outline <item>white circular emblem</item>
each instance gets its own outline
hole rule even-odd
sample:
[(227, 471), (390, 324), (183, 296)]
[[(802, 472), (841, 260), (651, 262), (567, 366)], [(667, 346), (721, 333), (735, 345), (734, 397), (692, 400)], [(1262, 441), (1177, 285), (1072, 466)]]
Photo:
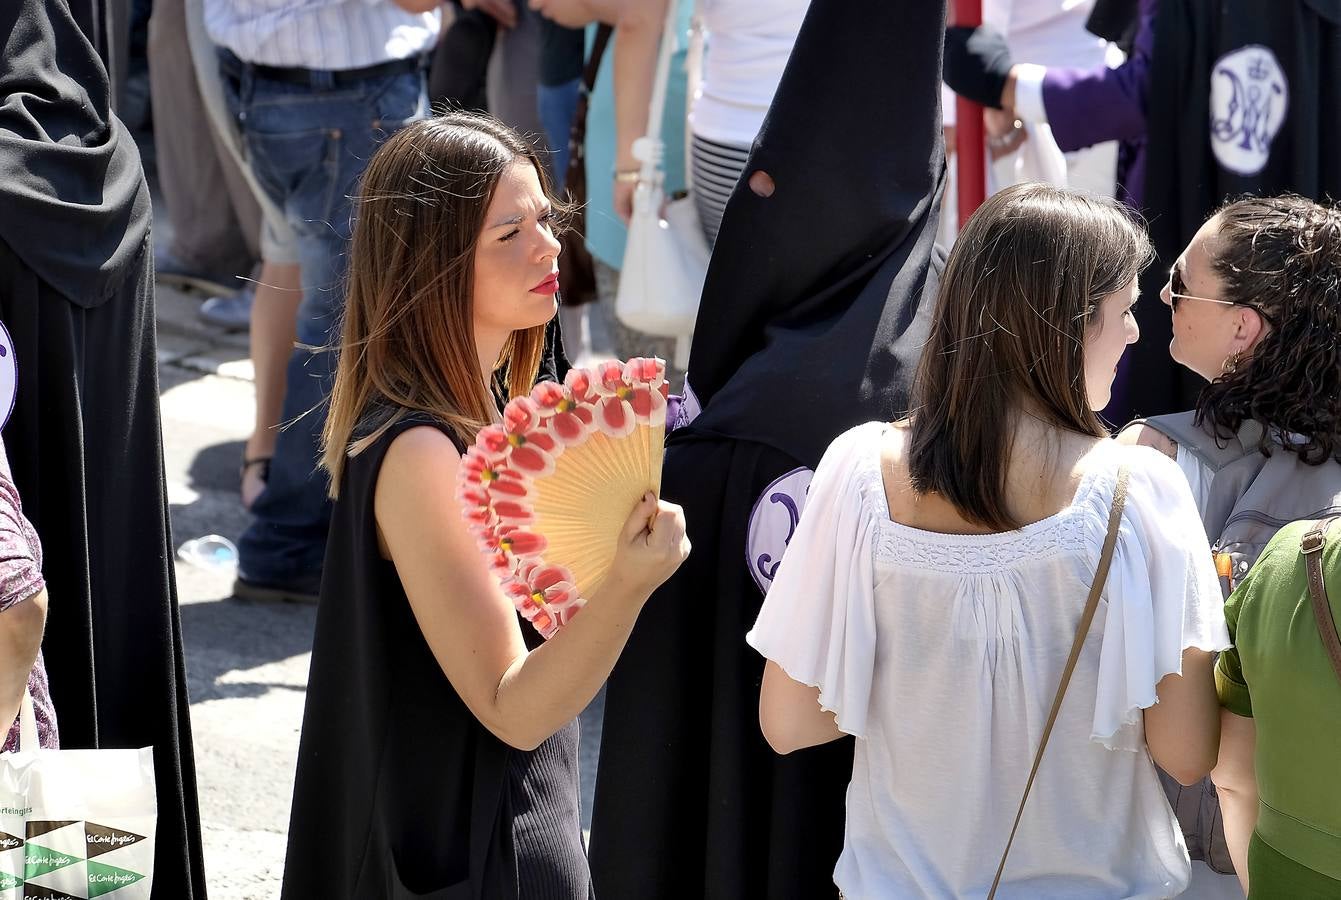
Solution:
[(0, 322), (0, 429), (6, 424), (14, 408), (17, 389), (17, 367), (12, 339), (4, 325)]
[(1288, 82), (1275, 54), (1263, 45), (1247, 45), (1220, 58), (1213, 67), (1211, 81), (1210, 114), (1211, 144), (1217, 160), (1225, 169), (1243, 175), (1252, 175), (1261, 171), (1269, 161), (1272, 142), (1283, 124), (1288, 108)]
[(807, 468), (797, 468), (774, 480), (762, 493), (755, 504), (750, 517), (747, 538), (747, 567), (762, 592), (766, 594), (799, 521), (814, 472)]

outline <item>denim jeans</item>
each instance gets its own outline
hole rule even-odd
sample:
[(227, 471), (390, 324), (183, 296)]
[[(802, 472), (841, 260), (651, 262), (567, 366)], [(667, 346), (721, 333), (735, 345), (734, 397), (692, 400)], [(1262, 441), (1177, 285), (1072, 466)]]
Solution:
[(327, 474), (318, 468), (319, 443), (336, 362), (334, 348), (343, 303), (353, 197), (360, 176), (378, 144), (404, 125), (426, 113), (423, 73), (412, 72), (369, 78), (349, 86), (317, 73), (313, 87), (265, 79), (221, 50), (221, 68), (227, 105), (241, 132), (247, 163), (259, 184), (283, 211), (296, 237), (304, 293), (297, 317), (297, 346), (288, 364), (280, 430), (266, 488), (251, 508), (254, 519), (239, 540), (239, 574), (249, 580), (284, 583), (318, 576), (323, 560), (330, 513)]
[(562, 195), (569, 155), (569, 138), (578, 101), (582, 82), (580, 78), (561, 84), (552, 86), (541, 84), (537, 85), (537, 101), (538, 111), (549, 147), (552, 148), (551, 171), (557, 192)]

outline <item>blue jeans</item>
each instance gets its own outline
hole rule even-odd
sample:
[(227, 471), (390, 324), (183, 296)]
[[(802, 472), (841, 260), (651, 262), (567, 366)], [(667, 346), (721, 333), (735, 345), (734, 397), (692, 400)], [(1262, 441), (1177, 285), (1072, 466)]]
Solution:
[(562, 194), (569, 155), (569, 138), (582, 83), (580, 78), (563, 84), (551, 86), (541, 84), (537, 86), (537, 100), (538, 114), (546, 134), (547, 143), (552, 150), (551, 166), (556, 192)]
[(378, 144), (405, 124), (423, 115), (426, 107), (422, 72), (411, 72), (370, 78), (351, 85), (336, 85), (328, 73), (317, 73), (315, 86), (273, 81), (259, 76), (222, 50), (221, 67), (227, 104), (242, 136), (247, 162), (260, 185), (282, 210), (295, 235), (304, 292), (297, 319), (297, 347), (290, 359), (279, 434), (266, 488), (252, 507), (254, 520), (239, 540), (239, 575), (253, 581), (289, 583), (318, 576), (322, 566), (331, 507), (326, 473), (317, 467), (321, 434), (334, 373), (338, 322), (343, 305), (353, 194), (365, 166)]

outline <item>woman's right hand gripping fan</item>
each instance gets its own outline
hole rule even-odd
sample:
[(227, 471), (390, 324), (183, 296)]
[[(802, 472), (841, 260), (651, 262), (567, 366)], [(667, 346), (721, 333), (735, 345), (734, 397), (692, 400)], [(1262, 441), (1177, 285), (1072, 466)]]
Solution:
[(692, 548), (686, 532), (684, 512), (680, 506), (659, 499), (650, 491), (645, 494), (631, 513), (620, 534), (614, 559), (607, 577), (592, 602), (599, 603), (601, 598), (612, 596), (624, 599), (640, 608), (654, 590), (671, 577), (687, 557)]

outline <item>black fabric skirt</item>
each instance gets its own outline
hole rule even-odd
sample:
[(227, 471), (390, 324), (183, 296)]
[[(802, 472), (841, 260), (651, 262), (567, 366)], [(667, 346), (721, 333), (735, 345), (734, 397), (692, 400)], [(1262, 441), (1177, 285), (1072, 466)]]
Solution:
[(50, 602), (43, 648), (63, 749), (153, 747), (158, 806), (153, 896), (165, 900), (190, 900), (206, 896), (183, 649), (174, 578), (158, 398), (152, 254), (147, 243), (124, 283), (103, 302), (88, 308), (76, 305), (40, 280), (6, 245), (0, 242), (0, 319), (11, 333), (18, 370), (18, 396), (3, 438), (24, 509), (41, 539)]
[(760, 444), (723, 440), (671, 440), (664, 469), (663, 496), (684, 506), (692, 552), (680, 570), (649, 600), (608, 683), (590, 848), (593, 880), (598, 898), (705, 898), (709, 900), (811, 900), (838, 895), (831, 877), (843, 844), (846, 791), (855, 749), (850, 738), (782, 757), (769, 749), (759, 727), (758, 706), (764, 659), (744, 642), (764, 599), (746, 567), (746, 531), (753, 504), (770, 481), (798, 466), (789, 456)]

